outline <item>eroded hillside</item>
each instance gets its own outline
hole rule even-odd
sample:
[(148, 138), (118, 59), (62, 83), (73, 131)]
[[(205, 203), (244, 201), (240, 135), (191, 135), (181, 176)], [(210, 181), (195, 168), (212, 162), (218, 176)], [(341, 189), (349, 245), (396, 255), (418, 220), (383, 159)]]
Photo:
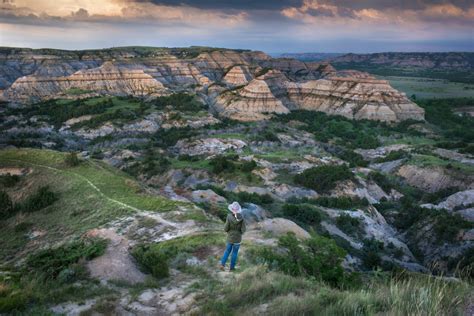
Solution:
[(23, 104), (58, 98), (77, 99), (105, 95), (142, 97), (148, 99), (181, 91), (198, 94), (203, 101), (222, 116), (243, 120), (254, 120), (268, 118), (270, 113), (285, 113), (292, 110), (304, 109), (342, 115), (349, 118), (388, 121), (425, 118), (423, 110), (389, 85), (387, 81), (375, 79), (366, 73), (354, 71), (337, 71), (327, 63), (306, 63), (291, 59), (274, 59), (261, 52), (203, 48), (175, 49), (136, 47), (91, 51), (36, 50), (13, 48), (0, 49), (0, 86), (4, 101)]

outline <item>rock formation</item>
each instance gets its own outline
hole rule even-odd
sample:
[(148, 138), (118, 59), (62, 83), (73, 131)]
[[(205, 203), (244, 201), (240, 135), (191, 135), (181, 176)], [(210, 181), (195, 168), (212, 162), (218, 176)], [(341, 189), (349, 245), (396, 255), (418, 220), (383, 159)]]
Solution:
[(377, 80), (366, 73), (355, 71), (337, 71), (328, 63), (306, 63), (292, 59), (273, 59), (262, 52), (199, 48), (194, 56), (190, 55), (196, 48), (183, 49), (177, 52), (172, 49), (154, 49), (142, 51), (138, 48), (125, 48), (91, 51), (76, 51), (38, 50), (0, 48), (0, 88), (6, 101), (17, 103), (26, 103), (59, 97), (80, 98), (98, 95), (131, 95), (149, 98), (185, 89), (189, 92), (200, 94), (220, 115), (240, 120), (258, 120), (266, 118), (272, 113), (287, 113), (291, 110), (298, 109), (312, 110), (341, 115), (355, 119), (366, 119), (386, 121), (399, 121), (407, 119), (424, 120), (424, 111), (406, 98), (404, 94), (392, 88), (387, 81)]

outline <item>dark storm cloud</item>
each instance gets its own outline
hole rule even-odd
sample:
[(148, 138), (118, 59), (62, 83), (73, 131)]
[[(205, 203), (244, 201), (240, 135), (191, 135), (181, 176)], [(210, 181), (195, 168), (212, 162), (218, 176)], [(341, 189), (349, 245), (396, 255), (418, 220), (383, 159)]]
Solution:
[(130, 2), (147, 2), (159, 5), (176, 6), (180, 6), (184, 5), (201, 9), (230, 10), (279, 10), (290, 7), (298, 7), (303, 4), (303, 0), (216, 0), (145, 0), (133, 0)]
[(327, 4), (356, 10), (367, 9), (372, 9), (383, 10), (387, 9), (416, 10), (421, 10), (434, 5), (443, 5), (450, 4), (465, 9), (474, 6), (474, 0), (400, 0), (396, 1), (392, 0), (356, 0), (358, 1), (350, 0), (319, 0), (318, 4)]
[(311, 8), (307, 10), (306, 13), (313, 16), (319, 16), (330, 17), (334, 17), (334, 14), (332, 10), (325, 8)]

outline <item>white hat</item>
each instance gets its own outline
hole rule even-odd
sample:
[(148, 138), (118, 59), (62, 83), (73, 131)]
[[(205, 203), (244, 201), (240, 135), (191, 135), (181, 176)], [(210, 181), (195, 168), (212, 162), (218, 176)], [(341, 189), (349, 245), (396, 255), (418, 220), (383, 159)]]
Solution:
[(240, 204), (238, 202), (234, 202), (228, 206), (228, 209), (233, 213), (241, 213), (242, 210)]

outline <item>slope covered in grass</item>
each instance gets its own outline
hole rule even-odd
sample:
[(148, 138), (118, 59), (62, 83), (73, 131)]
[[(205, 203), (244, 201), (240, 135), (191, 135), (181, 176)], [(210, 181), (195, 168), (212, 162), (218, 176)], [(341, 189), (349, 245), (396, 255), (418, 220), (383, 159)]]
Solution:
[(11, 188), (2, 188), (11, 198), (14, 204), (21, 203), (44, 186), (48, 186), (51, 191), (57, 193), (58, 199), (52, 204), (38, 211), (30, 212), (21, 210), (2, 218), (2, 228), (0, 232), (0, 256), (2, 260), (12, 258), (22, 248), (22, 252), (27, 252), (46, 242), (60, 241), (64, 236), (81, 234), (92, 228), (102, 225), (114, 219), (136, 212), (142, 211), (165, 212), (177, 208), (177, 203), (164, 198), (146, 193), (138, 183), (127, 175), (100, 162), (92, 161), (82, 161), (77, 167), (68, 167), (65, 162), (66, 154), (48, 150), (26, 149), (8, 149), (0, 151), (0, 169), (14, 168), (21, 168), (27, 170), (26, 174), (20, 177), (20, 181)]

